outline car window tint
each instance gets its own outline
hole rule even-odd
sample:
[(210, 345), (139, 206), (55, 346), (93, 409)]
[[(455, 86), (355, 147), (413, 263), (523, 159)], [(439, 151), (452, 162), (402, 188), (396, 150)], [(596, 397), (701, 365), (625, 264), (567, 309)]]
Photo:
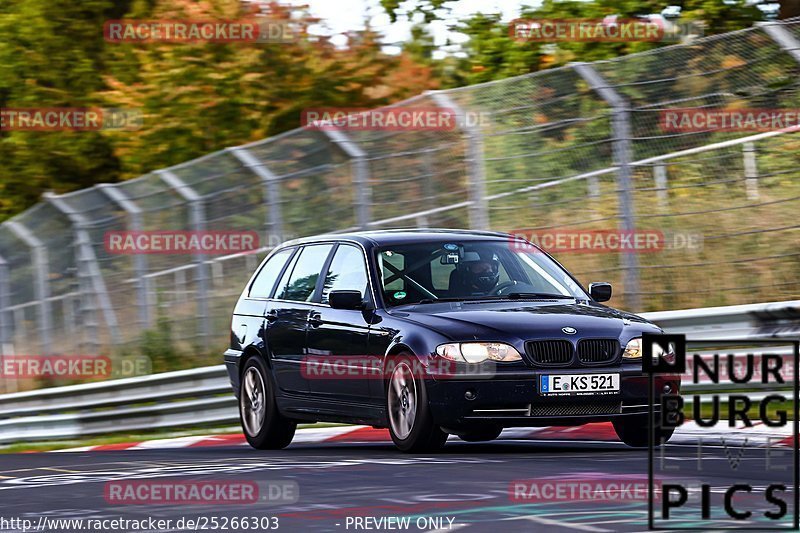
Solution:
[(320, 271), (334, 245), (311, 245), (303, 248), (290, 276), (287, 283), (283, 285), (276, 298), (293, 301), (310, 301), (313, 296), (317, 281), (320, 275)]
[(266, 263), (258, 274), (250, 288), (249, 296), (257, 298), (266, 298), (270, 296), (283, 267), (294, 249), (287, 249), (279, 252), (272, 256)]
[(338, 290), (357, 290), (361, 292), (362, 296), (366, 295), (367, 289), (367, 274), (363, 254), (359, 248), (348, 245), (341, 245), (337, 250), (332, 261), (324, 282), (322, 297), (322, 303), (327, 303), (329, 291)]

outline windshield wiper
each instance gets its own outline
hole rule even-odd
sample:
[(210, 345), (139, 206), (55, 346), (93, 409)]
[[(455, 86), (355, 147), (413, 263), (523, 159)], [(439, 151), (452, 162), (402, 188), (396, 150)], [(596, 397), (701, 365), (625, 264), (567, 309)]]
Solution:
[[(529, 298), (544, 299), (575, 299), (578, 297), (572, 296), (559, 294), (539, 293), (516, 292), (505, 295), (508, 299), (525, 299)], [(504, 296), (497, 296), (501, 298)]]
[(485, 297), (450, 297), (448, 298), (439, 298), (435, 299), (428, 298), (422, 299), (417, 302), (412, 303), (411, 305), (424, 304), (428, 304), (444, 302), (451, 302), (470, 301), (483, 299)]

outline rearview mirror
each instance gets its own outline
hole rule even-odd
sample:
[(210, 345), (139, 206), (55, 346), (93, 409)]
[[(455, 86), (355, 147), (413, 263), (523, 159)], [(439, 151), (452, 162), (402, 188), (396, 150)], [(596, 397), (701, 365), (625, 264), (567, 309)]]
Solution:
[(363, 297), (360, 291), (354, 290), (335, 290), (330, 292), (328, 299), (331, 308), (336, 309), (357, 310), (363, 308)]
[(598, 302), (605, 302), (610, 300), (612, 296), (612, 284), (605, 282), (598, 282), (596, 283), (591, 283), (589, 286), (589, 292), (592, 299)]

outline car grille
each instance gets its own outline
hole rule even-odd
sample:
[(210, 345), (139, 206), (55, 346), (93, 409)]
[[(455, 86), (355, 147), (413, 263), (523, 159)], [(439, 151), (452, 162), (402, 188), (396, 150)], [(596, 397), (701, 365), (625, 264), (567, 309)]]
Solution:
[(526, 344), (527, 351), (534, 363), (541, 365), (563, 365), (571, 362), (573, 354), (573, 345), (569, 341), (563, 340), (548, 340), (544, 341), (531, 341)]
[(585, 339), (578, 342), (578, 356), (580, 361), (585, 364), (597, 364), (610, 362), (616, 359), (620, 348), (619, 342), (615, 339)]
[(531, 405), (531, 416), (584, 416), (611, 414), (619, 414), (621, 411), (621, 402), (618, 400), (594, 400), (594, 401), (562, 403), (550, 403), (535, 405)]

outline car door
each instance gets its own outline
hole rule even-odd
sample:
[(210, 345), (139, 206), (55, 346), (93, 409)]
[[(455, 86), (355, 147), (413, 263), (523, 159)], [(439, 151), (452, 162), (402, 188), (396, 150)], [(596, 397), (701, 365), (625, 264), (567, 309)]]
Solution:
[(313, 307), (311, 301), (314, 295), (322, 266), (333, 248), (333, 244), (315, 244), (304, 246), (298, 251), (276, 287), (274, 297), (267, 305), (266, 313), (267, 329), (267, 345), (280, 390), (286, 392), (307, 394), (309, 390), (308, 382), (303, 375), (302, 366), (306, 351), (306, 336), (310, 311)]
[(368, 278), (364, 253), (360, 247), (350, 244), (340, 244), (335, 251), (320, 287), (319, 306), (311, 310), (308, 333), (308, 359), (317, 364), (313, 367), (309, 366), (307, 373), (312, 394), (356, 402), (368, 402), (370, 398), (370, 380), (380, 379), (379, 358), (370, 357), (367, 351), (371, 311), (333, 309), (328, 304), (328, 295), (335, 290), (357, 290), (370, 302)]
[(292, 248), (287, 248), (272, 255), (263, 265), (257, 273), (248, 287), (244, 296), (237, 305), (232, 323), (232, 332), (241, 346), (255, 345), (262, 349), (266, 346), (266, 329), (268, 325), (265, 320), (265, 315), (269, 299), (272, 295), (278, 280), (296, 250)]

